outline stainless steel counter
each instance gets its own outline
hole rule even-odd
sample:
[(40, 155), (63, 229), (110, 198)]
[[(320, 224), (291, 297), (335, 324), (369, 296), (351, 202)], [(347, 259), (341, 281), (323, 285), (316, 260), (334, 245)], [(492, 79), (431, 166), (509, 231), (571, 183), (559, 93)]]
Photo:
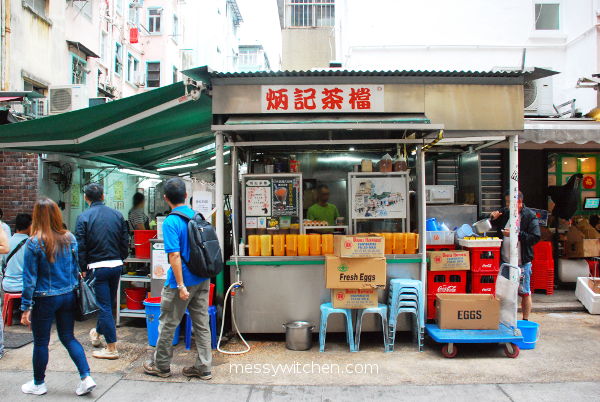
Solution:
[[(281, 333), (285, 332), (282, 326), (286, 322), (298, 320), (309, 321), (315, 325), (314, 332), (318, 332), (320, 319), (320, 304), (330, 301), (330, 289), (325, 289), (324, 272), (324, 257), (238, 257), (238, 264), (243, 288), (237, 292), (233, 302), (238, 327), (242, 333)], [(419, 279), (421, 255), (388, 255), (387, 282), (392, 278), (404, 278)], [(363, 321), (363, 331), (381, 331), (379, 316), (368, 314)], [(343, 316), (337, 314), (330, 317), (328, 324), (328, 332), (344, 332)], [(399, 323), (398, 330), (410, 330), (408, 318), (404, 313)], [(236, 268), (234, 260), (229, 262), (231, 282), (236, 281)], [(379, 291), (379, 303), (387, 303), (387, 287)]]

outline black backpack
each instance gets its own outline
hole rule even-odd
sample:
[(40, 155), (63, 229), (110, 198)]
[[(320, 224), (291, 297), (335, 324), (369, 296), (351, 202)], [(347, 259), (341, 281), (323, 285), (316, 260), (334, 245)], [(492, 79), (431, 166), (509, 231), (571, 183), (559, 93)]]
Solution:
[(191, 219), (186, 215), (179, 211), (172, 211), (170, 215), (176, 215), (181, 217), (188, 222), (188, 238), (190, 249), (190, 255), (189, 262), (182, 258), (189, 270), (194, 274), (200, 277), (209, 278), (217, 276), (223, 270), (223, 259), (220, 246), (218, 240), (214, 227), (208, 222), (204, 218), (201, 213), (196, 213)]

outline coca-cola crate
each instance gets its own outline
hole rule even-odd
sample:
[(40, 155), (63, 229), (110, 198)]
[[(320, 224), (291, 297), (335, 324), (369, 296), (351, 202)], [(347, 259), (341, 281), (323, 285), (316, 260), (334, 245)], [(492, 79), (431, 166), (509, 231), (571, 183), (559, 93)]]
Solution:
[(470, 285), (471, 293), (476, 294), (495, 294), (495, 285), (497, 274), (489, 273), (471, 273), (471, 280)]
[(438, 293), (466, 293), (467, 271), (428, 271), (427, 286), (427, 295), (435, 295)]
[(533, 249), (534, 253), (534, 261), (538, 260), (539, 261), (553, 260), (553, 252), (552, 243), (549, 241), (540, 241), (534, 245)]
[(592, 277), (600, 277), (600, 258), (596, 257), (592, 257), (594, 258), (589, 258), (585, 260), (587, 261), (589, 268), (591, 278)]
[(494, 273), (498, 273), (500, 266), (500, 248), (492, 247), (478, 247), (474, 248), (467, 248), (470, 252), (471, 270), (473, 272), (481, 273), (485, 272)]
[(427, 244), (426, 246), (426, 250), (429, 251), (446, 251), (455, 250), (456, 248), (457, 247), (453, 244), (441, 245), (433, 245)]
[(435, 305), (436, 295), (428, 295), (427, 298), (427, 318), (428, 320), (433, 319), (435, 319), (436, 313)]

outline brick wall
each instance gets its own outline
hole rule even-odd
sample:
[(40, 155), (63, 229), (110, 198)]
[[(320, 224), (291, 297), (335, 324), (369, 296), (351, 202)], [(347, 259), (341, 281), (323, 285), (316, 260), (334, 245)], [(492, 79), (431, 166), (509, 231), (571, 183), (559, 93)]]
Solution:
[(38, 155), (29, 153), (13, 152), (0, 151), (0, 206), (4, 214), (3, 219), (10, 227), (14, 233), (14, 220), (17, 213), (31, 213), (37, 197), (38, 159)]

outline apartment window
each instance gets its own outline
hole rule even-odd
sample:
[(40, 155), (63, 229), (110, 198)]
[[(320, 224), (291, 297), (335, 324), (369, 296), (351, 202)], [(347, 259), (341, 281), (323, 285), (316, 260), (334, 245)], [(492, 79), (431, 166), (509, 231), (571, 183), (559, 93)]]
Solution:
[(86, 70), (87, 62), (83, 59), (74, 54), (71, 54), (72, 62), (72, 79), (71, 84), (86, 84)]
[(115, 7), (116, 11), (119, 15), (123, 15), (123, 0), (115, 0)]
[(127, 81), (131, 83), (136, 83), (138, 77), (139, 71), (139, 60), (136, 59), (133, 55), (129, 54), (128, 53), (127, 70)]
[(101, 34), (100, 55), (101, 61), (105, 63), (106, 63), (107, 59), (107, 51), (108, 33), (103, 31), (102, 30)]
[(24, 79), (23, 84), (24, 91), (34, 91), (44, 96), (46, 96), (46, 92), (47, 88), (45, 87), (38, 86), (30, 81), (25, 80)]
[(179, 82), (178, 81), (178, 71), (177, 67), (173, 66), (173, 83)]
[(81, 14), (86, 16), (87, 18), (91, 19), (92, 17), (92, 2), (91, 0), (89, 1), (73, 1), (73, 5), (76, 10)]
[(287, 0), (286, 15), (287, 27), (331, 27), (335, 25), (335, 0)]
[(47, 12), (46, 14), (48, 0), (23, 0), (23, 4), (28, 6), (36, 13), (44, 17), (47, 17)]
[(175, 14), (173, 17), (173, 39), (177, 41), (178, 40), (179, 30), (179, 21), (177, 16)]
[(120, 75), (122, 74), (123, 64), (123, 49), (121, 44), (116, 42), (115, 47), (115, 58), (114, 71), (116, 74)]
[(560, 30), (560, 11), (559, 4), (555, 3), (535, 3), (535, 30)]
[(160, 8), (149, 8), (148, 11), (148, 32), (153, 33), (160, 33), (161, 31), (161, 19), (162, 9)]
[(147, 81), (147, 87), (160, 87), (160, 62), (147, 62), (147, 69), (146, 73)]
[(242, 66), (256, 66), (258, 63), (258, 53), (256, 50), (252, 49), (253, 50), (247, 49), (241, 49), (239, 53), (239, 65)]
[(129, 24), (134, 26), (138, 26), (140, 22), (140, 13), (142, 2), (142, 0), (136, 0), (138, 1), (133, 0), (135, 1), (130, 1), (129, 5), (128, 20)]

